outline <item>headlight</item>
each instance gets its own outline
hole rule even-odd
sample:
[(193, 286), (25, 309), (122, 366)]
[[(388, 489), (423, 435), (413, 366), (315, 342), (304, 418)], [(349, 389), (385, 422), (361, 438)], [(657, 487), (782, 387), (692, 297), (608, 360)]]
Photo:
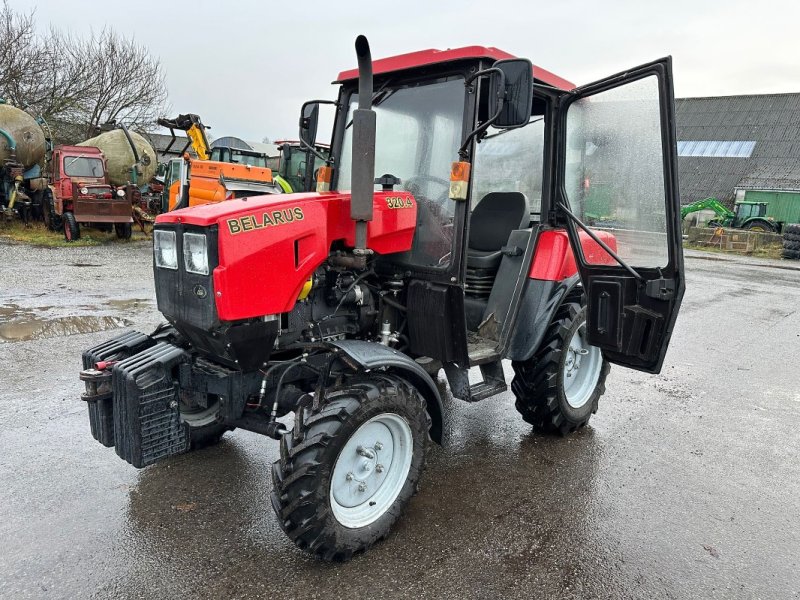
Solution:
[(125, 196), (125, 190), (123, 189), (118, 189), (116, 193), (117, 193), (117, 196), (121, 198)]
[(208, 275), (209, 270), (208, 265), (208, 260), (206, 236), (202, 234), (190, 233), (183, 233), (183, 252), (185, 268), (187, 272), (204, 275)]
[(169, 269), (177, 270), (178, 266), (176, 242), (176, 234), (174, 231), (162, 230), (155, 230), (154, 235), (154, 256), (156, 266)]
[(89, 191), (87, 187), (83, 187), (79, 189), (80, 194), (85, 195), (87, 195)]

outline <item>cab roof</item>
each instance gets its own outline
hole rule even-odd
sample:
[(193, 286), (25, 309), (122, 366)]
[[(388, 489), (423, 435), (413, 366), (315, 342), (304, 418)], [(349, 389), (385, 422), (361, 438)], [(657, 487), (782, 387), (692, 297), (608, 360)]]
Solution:
[[(513, 55), (495, 47), (473, 46), (468, 46), (460, 48), (443, 50), (433, 49), (423, 50), (375, 60), (373, 62), (373, 73), (377, 75), (460, 60), (487, 58), (497, 60), (513, 58), (518, 58)], [(535, 80), (562, 90), (570, 90), (576, 87), (573, 83), (545, 69), (534, 65), (533, 70)], [(340, 73), (334, 83), (341, 83), (358, 78), (358, 69), (351, 69)]]

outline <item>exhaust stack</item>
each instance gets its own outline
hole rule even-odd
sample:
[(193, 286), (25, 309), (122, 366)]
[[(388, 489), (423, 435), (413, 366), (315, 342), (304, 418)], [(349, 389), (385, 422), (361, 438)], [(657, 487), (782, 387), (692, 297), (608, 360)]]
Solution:
[(355, 47), (358, 61), (359, 79), (359, 108), (354, 111), (353, 118), (352, 168), (351, 183), (351, 219), (355, 221), (355, 242), (354, 255), (363, 257), (364, 265), (366, 264), (366, 255), (370, 253), (367, 247), (367, 223), (373, 219), (373, 202), (375, 159), (376, 116), (372, 109), (373, 79), (371, 54), (367, 37), (360, 35), (356, 38)]

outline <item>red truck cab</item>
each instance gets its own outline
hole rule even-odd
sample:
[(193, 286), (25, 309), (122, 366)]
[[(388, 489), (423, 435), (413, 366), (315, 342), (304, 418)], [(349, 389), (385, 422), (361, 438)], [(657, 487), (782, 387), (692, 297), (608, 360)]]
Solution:
[(119, 237), (130, 237), (132, 218), (132, 211), (130, 201), (124, 193), (118, 194), (108, 181), (106, 160), (101, 150), (95, 147), (59, 145), (54, 149), (52, 163), (52, 176), (53, 212), (61, 218), (65, 237), (69, 242), (80, 237), (79, 223), (114, 224)]

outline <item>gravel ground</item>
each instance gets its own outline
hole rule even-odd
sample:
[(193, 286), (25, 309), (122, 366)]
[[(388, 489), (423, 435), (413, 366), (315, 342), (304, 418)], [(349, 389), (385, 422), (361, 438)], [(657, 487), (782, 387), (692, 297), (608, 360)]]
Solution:
[(278, 455), (276, 443), (248, 432), (234, 431), (217, 446), (137, 471), (91, 438), (78, 375), (81, 351), (117, 332), (96, 330), (127, 325), (147, 331), (161, 321), (154, 305), (149, 244), (135, 243), (89, 248), (43, 249), (0, 243), (0, 483), (0, 598), (249, 598), (466, 598), (800, 598), (800, 463), (800, 389), (795, 358), (800, 344), (800, 273), (793, 264), (687, 252), (688, 290), (662, 375), (651, 376), (613, 367), (599, 412), (582, 432), (564, 439), (534, 435), (514, 410), (511, 393), (471, 405), (447, 397), (448, 419), (445, 446), (431, 448), (421, 490), (387, 541), (346, 564), (328, 565), (299, 552), (281, 533), (271, 509), (269, 467)]

